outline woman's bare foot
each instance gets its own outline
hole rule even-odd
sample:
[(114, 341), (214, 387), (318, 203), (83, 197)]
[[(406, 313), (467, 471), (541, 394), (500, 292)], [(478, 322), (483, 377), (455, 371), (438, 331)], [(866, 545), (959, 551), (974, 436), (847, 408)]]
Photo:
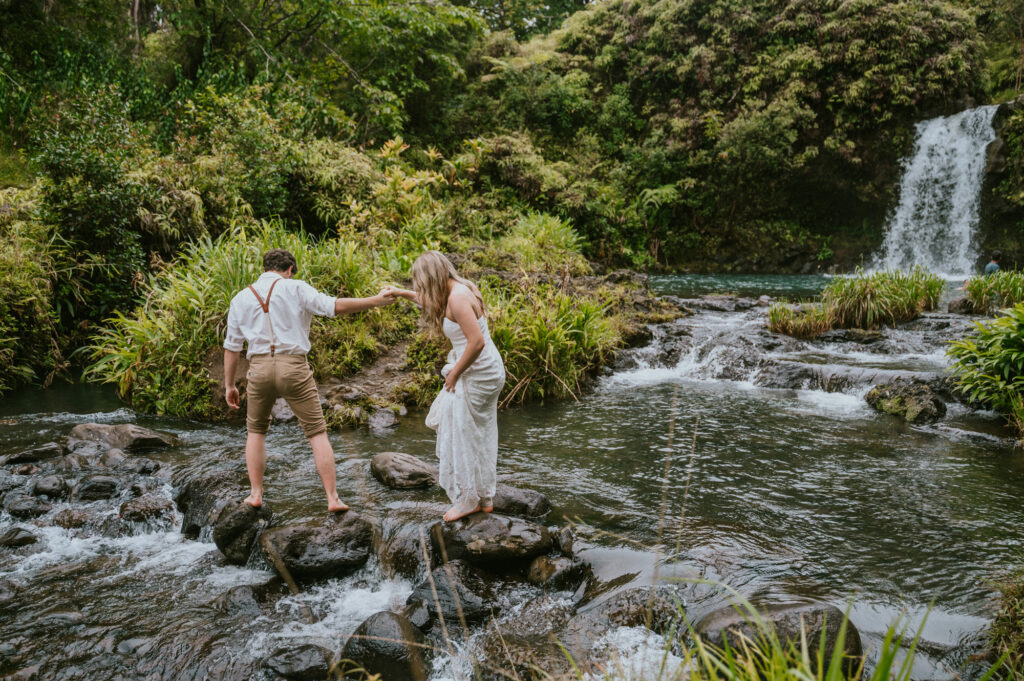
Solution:
[(349, 506), (342, 502), (338, 496), (334, 495), (333, 497), (328, 497), (328, 511), (332, 513), (335, 512), (341, 512), (349, 510)]
[(480, 503), (480, 510), (486, 513), (490, 513), (494, 511), (493, 501), (491, 497), (482, 497)]
[(478, 504), (470, 510), (464, 511), (457, 506), (454, 506), (444, 513), (443, 518), (444, 522), (451, 522), (480, 511), (482, 507)]
[(249, 505), (255, 508), (261, 507), (262, 503), (262, 493), (252, 492), (244, 499), (244, 503)]

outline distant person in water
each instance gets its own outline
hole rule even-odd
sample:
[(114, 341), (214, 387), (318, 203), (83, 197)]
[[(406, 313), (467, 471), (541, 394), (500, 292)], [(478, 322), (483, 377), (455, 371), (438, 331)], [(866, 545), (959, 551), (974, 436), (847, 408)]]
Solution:
[(999, 264), (1002, 255), (1000, 250), (995, 250), (991, 255), (991, 259), (984, 269), (984, 275), (990, 275), (999, 272), (1001, 268)]
[(476, 285), (459, 275), (449, 260), (438, 251), (428, 251), (417, 258), (412, 267), (413, 290), (386, 287), (385, 292), (408, 299), (421, 307), (423, 327), (434, 334), (447, 336), (453, 346), (443, 370), (444, 386), (432, 404), (425, 425), (437, 431), (436, 452), (439, 459), (439, 482), (454, 505), (442, 516), (447, 523), (479, 511), (492, 512), (495, 491), (498, 437), (497, 424), (497, 401), (506, 379), (503, 361), (490, 336), (483, 299)]
[(266, 461), (265, 440), (269, 425), (271, 409), (278, 397), (283, 397), (295, 414), (312, 448), (315, 464), (325, 489), (329, 512), (348, 510), (337, 495), (334, 453), (326, 433), (326, 426), (315, 381), (305, 356), (310, 349), (309, 330), (313, 314), (328, 317), (362, 311), (394, 302), (394, 297), (382, 293), (368, 298), (338, 298), (321, 293), (305, 282), (294, 278), (297, 272), (297, 263), (293, 254), (283, 249), (272, 249), (263, 256), (264, 273), (250, 286), (235, 295), (230, 304), (224, 350), (225, 399), (230, 408), (238, 409), (240, 397), (235, 382), (235, 374), (243, 342), (248, 344), (249, 369), (246, 376), (247, 414), (246, 461), (251, 490), (244, 502), (254, 507), (261, 506), (263, 498), (263, 475)]

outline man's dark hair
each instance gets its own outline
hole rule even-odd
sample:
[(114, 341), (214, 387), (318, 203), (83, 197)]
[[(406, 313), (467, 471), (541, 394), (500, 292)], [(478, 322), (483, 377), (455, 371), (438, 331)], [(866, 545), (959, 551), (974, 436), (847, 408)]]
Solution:
[(291, 266), (293, 275), (297, 273), (297, 263), (293, 254), (284, 249), (271, 249), (264, 254), (263, 259), (263, 263), (264, 271), (286, 272)]
[(991, 256), (991, 260), (997, 262), (1001, 259), (1002, 255), (1001, 251), (1000, 250), (996, 250), (992, 252)]

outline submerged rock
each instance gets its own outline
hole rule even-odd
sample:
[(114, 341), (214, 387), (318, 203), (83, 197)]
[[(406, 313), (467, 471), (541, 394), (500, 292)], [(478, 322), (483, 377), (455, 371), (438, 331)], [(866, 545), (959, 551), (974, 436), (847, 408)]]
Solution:
[(3, 464), (10, 464), (31, 463), (59, 458), (65, 454), (67, 450), (65, 446), (56, 442), (52, 442), (37, 447), (10, 455), (5, 458)]
[(6, 499), (6, 510), (13, 517), (21, 519), (27, 519), (37, 517), (43, 515), (52, 509), (52, 505), (45, 501), (37, 498), (26, 495), (18, 495)]
[(246, 564), (258, 534), (264, 528), (270, 524), (272, 512), (266, 503), (257, 508), (243, 502), (225, 505), (213, 519), (213, 539), (218, 548), (229, 562), (238, 565)]
[(371, 553), (372, 533), (370, 524), (351, 510), (304, 523), (268, 529), (259, 538), (260, 549), (273, 567), (277, 570), (276, 556), (297, 581), (342, 576), (363, 565)]
[(91, 501), (104, 499), (108, 499), (118, 494), (120, 484), (118, 480), (110, 476), (100, 475), (88, 476), (79, 481), (73, 492), (73, 496), (76, 500), (83, 501)]
[(304, 644), (296, 646), (278, 649), (264, 661), (264, 666), (270, 669), (282, 677), (291, 681), (322, 681), (327, 678), (330, 672), (330, 665), (331, 653), (327, 649), (311, 644)]
[(123, 424), (115, 425), (92, 423), (75, 425), (69, 436), (76, 439), (96, 442), (126, 451), (135, 451), (161, 447), (176, 446), (180, 441), (173, 435), (149, 429), (133, 424)]
[(12, 581), (8, 579), (0, 579), (0, 606), (3, 606), (8, 611), (16, 605), (19, 587)]
[(910, 423), (920, 424), (933, 422), (945, 416), (946, 407), (943, 401), (937, 397), (928, 385), (898, 379), (893, 382), (876, 386), (869, 391), (865, 398), (869, 405), (879, 411), (899, 416)]
[(388, 611), (383, 611), (370, 616), (355, 631), (348, 640), (341, 654), (343, 660), (350, 661), (370, 674), (379, 674), (382, 679), (408, 679), (412, 681), (426, 681), (431, 670), (426, 653), (427, 641), (422, 631), (403, 615)]
[(399, 452), (382, 452), (374, 456), (371, 461), (370, 468), (372, 474), (378, 481), (392, 488), (401, 489), (424, 487), (429, 487), (437, 484), (438, 474), (438, 468), (423, 461), (414, 456)]
[[(772, 627), (783, 646), (793, 643), (800, 646), (801, 628), (805, 632), (810, 654), (815, 656), (824, 631), (824, 659), (828, 662), (836, 648), (840, 629), (844, 619), (844, 613), (832, 605), (819, 603), (756, 605), (757, 611), (765, 624)], [(734, 648), (739, 645), (741, 636), (755, 643), (762, 637), (756, 624), (750, 622), (750, 615), (731, 606), (713, 612), (704, 617), (696, 628), (698, 635), (714, 645), (721, 645), (726, 641)], [(843, 651), (846, 656), (859, 657), (862, 653), (860, 635), (852, 623), (848, 623)]]
[(551, 550), (553, 544), (550, 532), (546, 527), (526, 520), (489, 513), (476, 513), (451, 523), (438, 523), (431, 530), (431, 538), (435, 548), (435, 556), (445, 556), (450, 560), (462, 558), (477, 563), (509, 567), (524, 563)]
[(83, 509), (64, 509), (55, 514), (54, 519), (54, 524), (65, 529), (75, 529), (80, 528), (89, 523), (91, 518), (89, 512)]
[(167, 498), (154, 494), (145, 494), (136, 498), (127, 501), (122, 504), (119, 511), (121, 518), (128, 522), (149, 524), (163, 526), (170, 526), (173, 521), (173, 514), (174, 510), (173, 503)]
[(536, 491), (514, 487), (500, 483), (496, 485), (494, 500), (494, 511), (502, 514), (519, 516), (529, 518), (539, 518), (547, 515), (551, 509), (551, 505), (546, 496)]
[[(430, 572), (430, 577), (419, 584), (408, 597), (407, 604), (411, 605), (418, 601), (423, 603), (429, 612), (432, 621), (438, 616), (438, 612), (449, 622), (458, 622), (460, 609), (467, 622), (476, 621), (482, 619), (498, 608), (494, 598), (494, 592), (487, 574), (461, 560), (451, 560), (448, 564), (439, 566)], [(437, 600), (433, 597), (436, 588)]]
[[(507, 674), (524, 680), (544, 678), (577, 678), (563, 650), (559, 645), (557, 637), (573, 615), (572, 604), (562, 599), (556, 599), (546, 595), (535, 598), (524, 605), (518, 616), (493, 622), (482, 635), (479, 642), (480, 658), (479, 670), (484, 681), (505, 681)], [(584, 666), (591, 657), (588, 651), (573, 653), (574, 661)], [(543, 670), (544, 675), (538, 675), (537, 670)]]
[(948, 313), (952, 314), (967, 315), (974, 315), (976, 312), (973, 304), (968, 297), (960, 296), (949, 301), (947, 308)]
[(556, 589), (575, 588), (584, 580), (588, 567), (584, 562), (563, 556), (554, 557), (543, 555), (534, 559), (527, 572), (527, 579), (532, 583), (549, 588)]
[(28, 545), (38, 542), (38, 537), (27, 529), (15, 527), (10, 529), (6, 532), (0, 535), (0, 547), (9, 548), (14, 548)]

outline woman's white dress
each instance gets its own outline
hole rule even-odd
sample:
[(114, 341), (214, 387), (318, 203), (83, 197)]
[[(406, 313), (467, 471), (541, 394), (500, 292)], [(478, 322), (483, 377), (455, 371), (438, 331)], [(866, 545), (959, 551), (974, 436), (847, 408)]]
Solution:
[[(484, 347), (477, 358), (460, 376), (452, 393), (443, 388), (432, 404), (426, 419), (426, 425), (437, 431), (436, 452), (439, 459), (439, 482), (454, 504), (464, 510), (471, 510), (482, 499), (493, 497), (495, 491), (498, 436), (497, 427), (497, 401), (505, 380), (505, 371), (502, 359), (490, 336), (486, 317), (477, 319), (485, 341)], [(453, 345), (442, 373), (446, 377), (466, 349), (467, 339), (459, 324), (444, 318), (443, 331)]]

